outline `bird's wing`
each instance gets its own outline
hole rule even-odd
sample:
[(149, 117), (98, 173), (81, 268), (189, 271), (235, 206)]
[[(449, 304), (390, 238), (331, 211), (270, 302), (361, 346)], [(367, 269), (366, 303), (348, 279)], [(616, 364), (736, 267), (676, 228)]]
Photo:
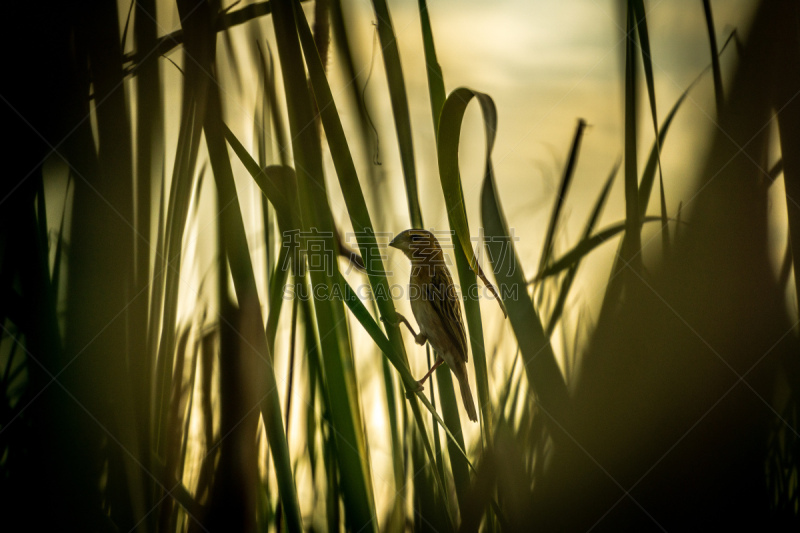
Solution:
[(443, 265), (435, 269), (432, 279), (426, 288), (428, 300), (434, 308), (454, 346), (459, 347), (464, 361), (468, 363), (468, 350), (465, 330), (458, 297), (453, 281), (446, 266)]

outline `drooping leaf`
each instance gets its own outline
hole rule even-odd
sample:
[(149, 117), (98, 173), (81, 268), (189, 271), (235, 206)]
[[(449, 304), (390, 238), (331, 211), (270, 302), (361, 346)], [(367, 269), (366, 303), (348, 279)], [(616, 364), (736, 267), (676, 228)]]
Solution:
[(489, 172), (485, 178), (481, 197), (482, 217), (487, 239), (486, 243), (496, 280), (506, 298), (509, 314), (509, 320), (520, 347), (529, 383), (541, 409), (547, 412), (550, 430), (556, 443), (564, 438), (564, 430), (569, 431), (571, 424), (570, 408), (568, 392), (549, 339), (545, 333), (541, 320), (526, 289), (524, 272), (518, 258), (496, 191), (493, 174)]
[(446, 100), (441, 114), (439, 136), (437, 140), (439, 171), (450, 225), (458, 239), (471, 268), (496, 298), (505, 316), (507, 316), (505, 307), (496, 290), (486, 277), (481, 268), (474, 253), (465, 208), (458, 161), (458, 150), (460, 142), (461, 128), (466, 107), (474, 96), (480, 104), (483, 114), (486, 137), (485, 168), (484, 175), (489, 176), (492, 167), (491, 157), (497, 129), (497, 114), (495, 104), (489, 95), (465, 88), (460, 88), (453, 91)]

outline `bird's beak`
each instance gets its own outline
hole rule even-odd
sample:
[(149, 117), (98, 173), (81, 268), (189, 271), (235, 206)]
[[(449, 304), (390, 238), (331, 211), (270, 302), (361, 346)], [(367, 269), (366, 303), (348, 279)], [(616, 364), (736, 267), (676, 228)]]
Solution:
[(399, 243), (399, 239), (400, 235), (398, 235), (390, 241), (389, 246), (392, 247), (399, 249), (400, 247)]

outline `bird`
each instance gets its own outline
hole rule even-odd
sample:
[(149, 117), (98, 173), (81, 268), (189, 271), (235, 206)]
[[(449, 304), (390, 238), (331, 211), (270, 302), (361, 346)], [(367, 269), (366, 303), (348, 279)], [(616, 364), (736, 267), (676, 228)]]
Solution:
[(409, 229), (399, 233), (388, 245), (399, 250), (410, 259), (412, 268), (409, 284), (409, 296), (411, 308), (420, 330), (418, 334), (405, 317), (397, 312), (397, 322), (381, 319), (395, 325), (403, 322), (414, 336), (416, 344), (423, 346), (427, 341), (437, 354), (437, 359), (426, 375), (418, 382), (421, 387), (433, 371), (445, 362), (458, 380), (465, 409), (470, 420), (477, 421), (477, 412), (470, 387), (467, 370), (468, 356), (467, 339), (458, 296), (450, 273), (446, 265), (443, 251), (437, 239), (430, 231), (419, 229)]

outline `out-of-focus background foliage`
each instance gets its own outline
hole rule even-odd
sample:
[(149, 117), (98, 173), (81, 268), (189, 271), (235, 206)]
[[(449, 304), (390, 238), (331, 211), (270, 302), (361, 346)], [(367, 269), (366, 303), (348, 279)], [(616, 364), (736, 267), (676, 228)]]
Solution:
[[(0, 492), (5, 530), (143, 531), (475, 531), (687, 531), (741, 527), (776, 530), (798, 527), (800, 356), (794, 248), (800, 249), (800, 7), (788, 0), (594, 0), (515, 2), (280, 0), (246, 2), (137, 0), (120, 2), (18, 2), (7, 6), (1, 98), (5, 134), (0, 203)], [(437, 356), (391, 323), (397, 310), (409, 317), (407, 260), (386, 243), (408, 226), (437, 231), (460, 292), (470, 347), (469, 376), (481, 423), (468, 422), (446, 365), (420, 391), (416, 382)]]

